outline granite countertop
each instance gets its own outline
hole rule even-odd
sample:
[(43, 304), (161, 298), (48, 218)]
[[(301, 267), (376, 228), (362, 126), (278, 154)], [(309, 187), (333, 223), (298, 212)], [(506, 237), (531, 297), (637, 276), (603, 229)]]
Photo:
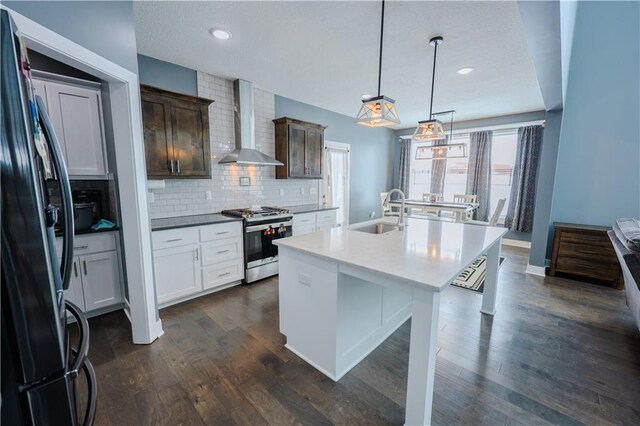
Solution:
[(151, 227), (152, 231), (164, 230), (212, 224), (237, 221), (243, 220), (240, 218), (225, 216), (218, 213), (213, 213), (211, 214), (206, 214), (175, 217), (151, 219)]
[(404, 230), (394, 230), (381, 234), (373, 234), (356, 230), (382, 222), (395, 225), (398, 218), (387, 218), (358, 223), (347, 227), (335, 228), (313, 233), (285, 238), (274, 241), (276, 245), (309, 254), (335, 262), (353, 267), (367, 270), (403, 281), (411, 285), (426, 286), (438, 291), (447, 286), (453, 277), (474, 261), (477, 256), (500, 241), (507, 230), (502, 228), (407, 218)]
[(307, 204), (309, 205), (289, 206), (284, 207), (289, 209), (292, 214), (298, 214), (314, 212), (327, 210), (331, 210), (338, 209), (338, 207), (333, 207), (316, 204)]
[[(96, 230), (91, 229), (91, 228), (84, 230), (75, 231), (73, 235), (83, 235), (100, 233), (117, 231), (121, 230), (119, 226), (116, 226), (116, 227), (108, 229)], [(55, 233), (56, 237), (62, 237), (63, 233), (62, 234), (62, 230), (56, 230)]]

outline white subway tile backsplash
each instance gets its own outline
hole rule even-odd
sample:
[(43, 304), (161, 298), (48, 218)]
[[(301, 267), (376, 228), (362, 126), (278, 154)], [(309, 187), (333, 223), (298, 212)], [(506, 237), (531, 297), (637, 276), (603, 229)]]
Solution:
[[(216, 101), (209, 107), (209, 113), (212, 165), (212, 178), (200, 180), (166, 180), (164, 189), (154, 191), (156, 201), (149, 204), (150, 216), (154, 218), (168, 217), (219, 212), (224, 209), (244, 207), (257, 204), (287, 206), (317, 203), (320, 181), (294, 180), (275, 180), (275, 167), (266, 167), (227, 165), (219, 165), (217, 161), (235, 148), (232, 81), (197, 71), (198, 95)], [(256, 147), (270, 156), (275, 156), (275, 129), (272, 121), (275, 117), (275, 96), (271, 93), (254, 87), (256, 131)], [(252, 186), (240, 187), (239, 178), (246, 176), (250, 177)], [(212, 200), (206, 200), (205, 191), (211, 191)], [(316, 194), (310, 194), (310, 188), (316, 188)], [(304, 187), (304, 196), (300, 193)], [(280, 195), (281, 188), (284, 195)]]

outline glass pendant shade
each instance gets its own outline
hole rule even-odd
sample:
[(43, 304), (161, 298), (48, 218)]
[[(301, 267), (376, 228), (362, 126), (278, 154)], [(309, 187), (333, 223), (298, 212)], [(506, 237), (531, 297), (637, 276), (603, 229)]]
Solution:
[(358, 113), (356, 123), (370, 127), (380, 127), (392, 125), (401, 123), (395, 106), (395, 100), (392, 99), (385, 96), (379, 96), (362, 101), (362, 105)]
[(422, 142), (431, 141), (435, 142), (437, 140), (445, 139), (445, 131), (443, 126), (440, 121), (435, 119), (420, 121), (418, 126), (414, 132), (412, 138), (413, 140)]
[(466, 144), (462, 143), (456, 144), (448, 144), (428, 146), (422, 146), (417, 148), (415, 158), (417, 160), (442, 160), (458, 158), (467, 158), (466, 148)]

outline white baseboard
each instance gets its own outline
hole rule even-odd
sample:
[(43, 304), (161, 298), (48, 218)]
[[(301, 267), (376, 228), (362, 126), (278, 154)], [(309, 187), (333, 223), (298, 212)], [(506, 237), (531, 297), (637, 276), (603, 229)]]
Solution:
[(523, 241), (503, 238), (502, 240), (502, 244), (516, 247), (527, 248), (531, 249), (531, 243), (527, 241)]
[(525, 272), (532, 275), (541, 276), (543, 277), (546, 276), (544, 267), (537, 266), (529, 264), (528, 264)]

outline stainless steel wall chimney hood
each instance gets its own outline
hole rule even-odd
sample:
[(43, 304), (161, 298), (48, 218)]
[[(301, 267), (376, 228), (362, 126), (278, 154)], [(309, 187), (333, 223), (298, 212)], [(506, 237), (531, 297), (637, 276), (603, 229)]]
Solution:
[(220, 164), (233, 164), (267, 166), (273, 166), (284, 165), (281, 162), (255, 149), (255, 124), (254, 107), (253, 84), (248, 81), (238, 79), (233, 82), (234, 104), (234, 118), (236, 145), (236, 149), (231, 152), (219, 161)]

